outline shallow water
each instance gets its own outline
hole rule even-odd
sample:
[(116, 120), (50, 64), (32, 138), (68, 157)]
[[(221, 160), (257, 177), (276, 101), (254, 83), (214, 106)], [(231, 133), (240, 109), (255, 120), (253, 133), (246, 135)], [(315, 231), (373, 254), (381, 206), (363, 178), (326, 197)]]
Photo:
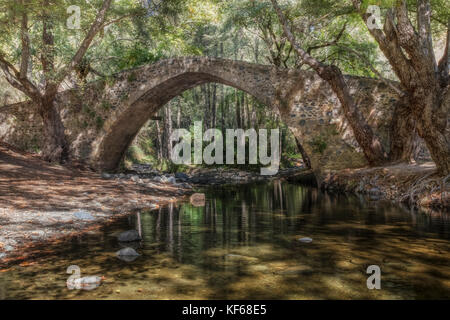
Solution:
[[(128, 217), (102, 230), (50, 248), (54, 253), (38, 259), (26, 267), (15, 266), (9, 271), (0, 273), (0, 298), (5, 299), (279, 299), (450, 299), (450, 216), (446, 214), (428, 214), (412, 211), (383, 201), (368, 201), (362, 198), (326, 194), (312, 188), (286, 183), (273, 183), (227, 188), (215, 188), (207, 193), (206, 208), (196, 208), (187, 203), (174, 204), (165, 208)], [(65, 282), (69, 276), (66, 271), (71, 264), (79, 266), (82, 276), (98, 275), (106, 277), (101, 286), (93, 290), (69, 290)], [(117, 258), (115, 253), (125, 246), (118, 243), (117, 237), (121, 232), (136, 228), (142, 235), (144, 241), (131, 245), (142, 255), (132, 262), (126, 262)], [(366, 283), (369, 276), (366, 272), (369, 265), (378, 265), (381, 270), (381, 290), (369, 290)], [(311, 237), (312, 242), (302, 242), (297, 239)]]

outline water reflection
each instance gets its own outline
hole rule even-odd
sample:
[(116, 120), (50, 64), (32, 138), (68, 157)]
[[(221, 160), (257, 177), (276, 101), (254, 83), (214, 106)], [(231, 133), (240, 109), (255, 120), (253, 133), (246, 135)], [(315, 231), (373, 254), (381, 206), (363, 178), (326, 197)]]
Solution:
[[(216, 188), (207, 194), (205, 207), (195, 207), (188, 203), (172, 204), (156, 211), (140, 213), (105, 229), (102, 233), (84, 237), (53, 249), (58, 254), (39, 259), (33, 268), (16, 268), (0, 275), (0, 293), (4, 292), (4, 298), (158, 299), (385, 299), (450, 298), (450, 223), (448, 214), (425, 214), (380, 201), (367, 201), (363, 198), (323, 193), (318, 190), (285, 183), (275, 182), (269, 184), (239, 187)], [(61, 286), (65, 284), (64, 271), (67, 265), (80, 265), (83, 273), (104, 275), (106, 279), (102, 286), (91, 292), (70, 292)], [(142, 255), (134, 261), (121, 261), (114, 255), (122, 248), (117, 241), (117, 234), (135, 227), (143, 240), (131, 246)], [(368, 290), (366, 286), (368, 265), (379, 265), (382, 273), (381, 290)], [(301, 242), (299, 238), (313, 238), (312, 242)]]

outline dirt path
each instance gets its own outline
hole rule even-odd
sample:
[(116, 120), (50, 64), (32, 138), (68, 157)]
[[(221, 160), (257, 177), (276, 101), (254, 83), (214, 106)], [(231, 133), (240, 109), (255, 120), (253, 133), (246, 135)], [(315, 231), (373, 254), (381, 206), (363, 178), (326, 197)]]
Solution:
[(174, 185), (154, 182), (149, 186), (135, 183), (129, 180), (103, 180), (100, 175), (86, 169), (50, 164), (41, 160), (37, 156), (17, 151), (4, 144), (0, 144), (0, 265), (5, 264), (13, 260), (29, 258), (33, 254), (36, 247), (43, 243), (73, 236), (98, 228), (120, 217), (140, 209), (152, 209), (171, 201), (175, 201), (193, 191)]

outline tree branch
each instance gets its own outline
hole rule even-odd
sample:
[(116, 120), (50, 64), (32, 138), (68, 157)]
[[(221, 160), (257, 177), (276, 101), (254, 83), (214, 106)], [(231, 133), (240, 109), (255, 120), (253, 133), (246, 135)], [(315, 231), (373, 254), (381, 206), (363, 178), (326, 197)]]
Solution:
[[(22, 10), (23, 10), (21, 24), (21, 44), (22, 46), (20, 70), (20, 78), (23, 79), (27, 77), (28, 68), (30, 57), (30, 41), (28, 31), (28, 17), (25, 6)], [(24, 0), (20, 1), (24, 6)]]
[(439, 62), (438, 66), (438, 70), (441, 78), (441, 82), (445, 85), (447, 84), (449, 80), (450, 64), (450, 17), (448, 20), (447, 35), (446, 39), (445, 50), (443, 55)]
[(342, 36), (346, 28), (347, 24), (347, 22), (346, 22), (343, 27), (340, 31), (339, 33), (333, 41), (324, 43), (324, 44), (313, 46), (312, 46), (307, 49), (307, 53), (310, 54), (312, 50), (321, 49), (319, 48), (329, 47), (337, 44)]
[(15, 88), (21, 91), (31, 98), (31, 99), (35, 99), (40, 97), (40, 93), (38, 89), (26, 78), (20, 79), (20, 73), (11, 63), (7, 61), (4, 54), (0, 50), (0, 67), (3, 71), (5, 75), (7, 81)]
[(432, 65), (434, 70), (437, 70), (437, 65), (435, 56), (433, 48), (432, 34), (431, 27), (431, 6), (429, 0), (418, 0), (417, 7), (417, 25), (419, 37), (423, 47), (427, 54), (425, 56), (429, 59), (428, 63)]
[[(368, 30), (373, 37), (377, 42), (381, 50), (389, 62), (395, 73), (405, 87), (407, 88), (416, 74), (414, 69), (411, 64), (410, 60), (404, 54), (400, 45), (395, 24), (393, 11), (390, 8), (387, 12), (384, 25), (383, 30), (375, 28)], [(360, 15), (366, 25), (369, 16), (361, 10), (361, 0), (352, 0), (356, 10)]]
[(45, 80), (45, 85), (47, 91), (51, 85), (51, 78), (50, 74), (54, 69), (54, 40), (52, 32), (53, 25), (52, 24), (50, 14), (48, 11), (49, 1), (45, 0), (43, 2), (43, 10), (42, 21), (43, 25), (42, 34), (43, 50), (41, 56), (41, 62)]
[(364, 61), (371, 71), (378, 76), (380, 80), (392, 89), (401, 97), (405, 95), (405, 92), (400, 89), (396, 86), (389, 80), (383, 77), (379, 71), (368, 61), (368, 59), (355, 50), (346, 46), (337, 46), (340, 48), (348, 51), (356, 56), (361, 60)]
[(104, 0), (102, 6), (88, 32), (77, 51), (68, 65), (61, 70), (58, 74), (56, 78), (56, 84), (59, 85), (70, 72), (81, 62), (89, 47), (93, 39), (96, 35), (103, 27), (107, 12), (113, 0)]
[(279, 6), (276, 0), (271, 0), (274, 8), (279, 18), (285, 34), (289, 41), (303, 61), (307, 64), (311, 66), (314, 70), (320, 74), (323, 74), (324, 68), (325, 70), (325, 65), (324, 65), (307, 53), (304, 49), (300, 47), (296, 41), (294, 36), (291, 31), (288, 27), (288, 23), (286, 18)]
[[(408, 16), (407, 4), (405, 0), (401, 0), (396, 8), (397, 26), (396, 30), (398, 39), (401, 46), (407, 53), (410, 57), (412, 65), (417, 74), (417, 78), (421, 84), (428, 87), (435, 82), (436, 63), (434, 58), (430, 58), (435, 55), (431, 53), (433, 49), (421, 42), (421, 38), (414, 28)], [(418, 8), (418, 11), (426, 11), (426, 10)]]

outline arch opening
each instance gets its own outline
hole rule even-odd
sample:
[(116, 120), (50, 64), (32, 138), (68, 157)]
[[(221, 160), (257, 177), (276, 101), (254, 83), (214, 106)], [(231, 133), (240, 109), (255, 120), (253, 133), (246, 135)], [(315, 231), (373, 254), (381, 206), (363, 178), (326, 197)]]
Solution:
[[(178, 128), (191, 129), (194, 121), (202, 121), (204, 130), (215, 127), (225, 134), (225, 129), (256, 129), (260, 127), (268, 128), (275, 125), (282, 127), (282, 146), (289, 145), (288, 150), (290, 155), (298, 156), (297, 142), (283, 121), (277, 109), (269, 106), (253, 95), (250, 89), (243, 90), (238, 86), (214, 75), (199, 73), (185, 73), (164, 82), (148, 91), (139, 98), (130, 110), (134, 111), (123, 118), (123, 122), (116, 122), (116, 129), (112, 131), (110, 136), (105, 139), (103, 167), (111, 171), (123, 166), (123, 160), (139, 160), (132, 155), (149, 148), (142, 141), (145, 132), (149, 130), (152, 141), (153, 153), (149, 158), (148, 154), (143, 158), (154, 163), (153, 159), (168, 160), (165, 152), (171, 131)], [(301, 165), (303, 161), (294, 157), (292, 161)], [(168, 130), (167, 117), (171, 117)], [(165, 145), (161, 147), (161, 142)]]

